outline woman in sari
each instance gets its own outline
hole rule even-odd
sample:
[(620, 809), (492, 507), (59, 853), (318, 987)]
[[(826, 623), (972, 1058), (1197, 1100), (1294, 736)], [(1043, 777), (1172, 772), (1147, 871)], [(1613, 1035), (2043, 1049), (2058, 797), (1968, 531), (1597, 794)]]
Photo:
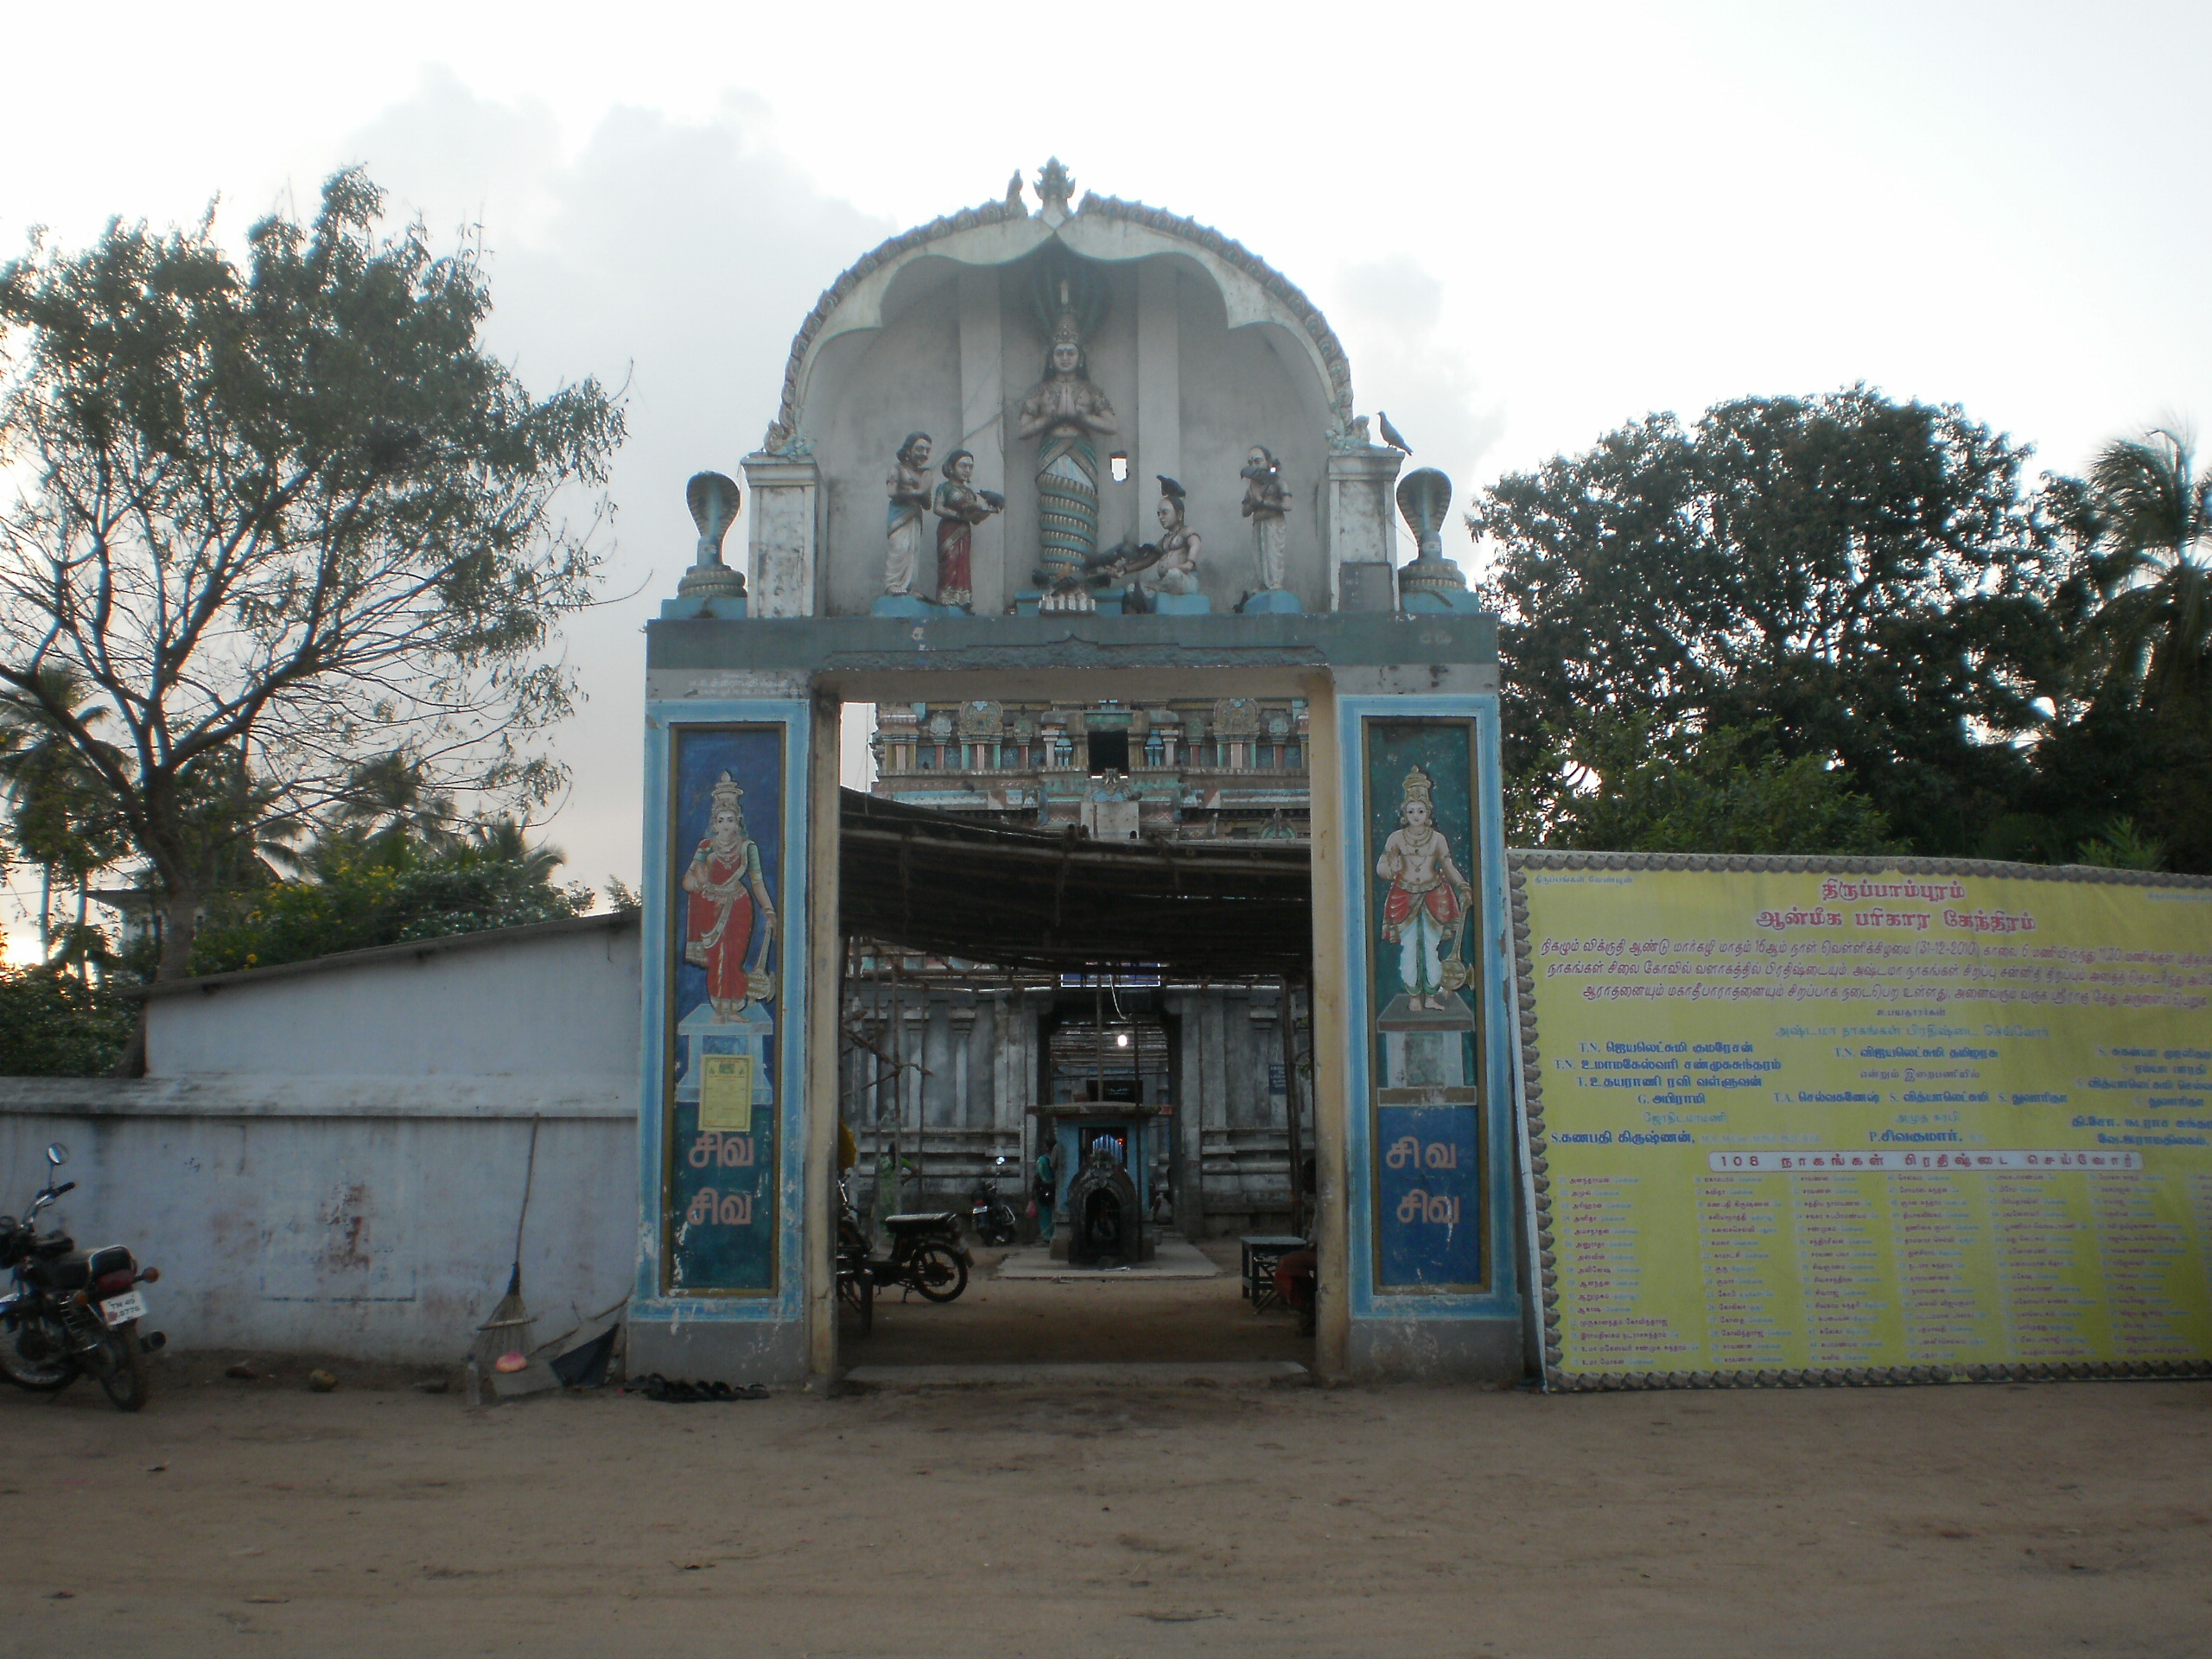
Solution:
[[(766, 969), (775, 930), (776, 911), (766, 887), (758, 847), (747, 835), (740, 801), (743, 791), (727, 771), (712, 788), (709, 836), (700, 842), (679, 885), (688, 893), (684, 954), (685, 962), (706, 970), (708, 999), (718, 1022), (737, 1020), (749, 1003), (772, 996), (772, 975)], [(757, 932), (760, 949), (752, 950)]]
[(974, 527), (1003, 507), (1003, 496), (974, 487), (975, 460), (970, 451), (958, 448), (949, 456), (941, 469), (945, 480), (937, 487), (933, 509), (938, 517), (938, 605), (969, 609), (972, 603), (972, 539)]

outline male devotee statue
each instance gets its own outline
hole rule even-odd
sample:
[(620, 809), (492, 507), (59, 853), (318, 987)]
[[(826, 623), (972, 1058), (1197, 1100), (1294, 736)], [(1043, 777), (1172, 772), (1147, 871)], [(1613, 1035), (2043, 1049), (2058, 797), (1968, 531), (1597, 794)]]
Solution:
[(1161, 494), (1155, 513), (1163, 532), (1159, 543), (1144, 544), (1134, 557), (1116, 558), (1112, 569), (1116, 575), (1135, 574), (1140, 609), (1154, 610), (1160, 594), (1185, 596), (1198, 593), (1198, 561), (1203, 548), (1203, 538), (1185, 526), (1185, 490), (1178, 480), (1165, 475), (1157, 475)]
[[(1465, 971), (1456, 949), (1472, 898), (1471, 886), (1454, 864), (1446, 835), (1434, 825), (1432, 777), (1417, 766), (1406, 774), (1399, 816), (1401, 826), (1388, 837), (1376, 868), (1377, 875), (1389, 883), (1383, 906), (1381, 930), (1382, 940), (1400, 945), (1400, 971), (1412, 1010), (1443, 1011), (1446, 1006), (1441, 993), (1464, 983)], [(1454, 951), (1449, 963), (1443, 957), (1447, 946)]]
[(1085, 563), (1096, 553), (1098, 526), (1097, 457), (1093, 437), (1117, 431), (1117, 417), (1103, 393), (1088, 378), (1077, 317), (1070, 297), (1068, 283), (1060, 283), (1060, 311), (1052, 328), (1047, 372), (1020, 404), (1015, 434), (1022, 439), (1040, 438), (1036, 480), (1040, 535), (1040, 580), (1050, 585), (1071, 584), (1080, 580)]
[(974, 487), (975, 458), (970, 451), (957, 448), (948, 457), (941, 469), (945, 480), (936, 488), (933, 509), (939, 521), (937, 532), (938, 577), (936, 602), (943, 607), (972, 607), (972, 541), (974, 527), (1004, 507), (1004, 498), (996, 493)]
[(885, 593), (897, 596), (911, 593), (916, 574), (922, 537), (922, 516), (930, 505), (931, 493), (925, 473), (933, 444), (928, 433), (910, 432), (901, 444), (887, 480), (887, 555)]
[(1272, 592), (1284, 587), (1286, 524), (1290, 493), (1281, 481), (1279, 462), (1267, 448), (1253, 445), (1239, 475), (1247, 480), (1247, 491), (1241, 507), (1242, 514), (1252, 521), (1257, 565), (1262, 588)]
[(679, 885), (687, 893), (684, 960), (706, 970), (708, 996), (716, 1020), (726, 1023), (738, 1020), (751, 1001), (770, 1000), (774, 989), (769, 968), (777, 916), (764, 880), (759, 850), (747, 833), (741, 802), (744, 791), (726, 771), (710, 790), (709, 835), (700, 842)]

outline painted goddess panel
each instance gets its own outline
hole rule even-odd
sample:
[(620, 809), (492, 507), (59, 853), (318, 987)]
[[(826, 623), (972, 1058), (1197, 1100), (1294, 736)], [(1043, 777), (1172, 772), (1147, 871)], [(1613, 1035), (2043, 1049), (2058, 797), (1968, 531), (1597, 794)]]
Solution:
[(663, 1259), (664, 1294), (770, 1294), (775, 1289), (778, 1182), (777, 967), (782, 947), (784, 737), (781, 727), (687, 728), (675, 729), (670, 870), (671, 1014)]

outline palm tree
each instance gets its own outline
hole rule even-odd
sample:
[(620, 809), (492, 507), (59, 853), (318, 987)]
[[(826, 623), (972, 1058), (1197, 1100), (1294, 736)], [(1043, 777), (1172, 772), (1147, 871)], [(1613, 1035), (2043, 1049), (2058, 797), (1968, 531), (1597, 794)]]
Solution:
[(2202, 715), (2212, 671), (2212, 480), (2196, 476), (2190, 440), (2171, 429), (2158, 429), (2139, 440), (2113, 442), (2097, 457), (2088, 479), (2101, 531), (2091, 564), (2101, 600), (2095, 620), (2113, 669), (2133, 681), (2150, 710), (2190, 718)]
[(278, 810), (285, 792), (279, 785), (256, 779), (244, 756), (231, 749), (213, 753), (181, 776), (180, 820), (183, 842), (205, 891), (236, 892), (258, 888), (274, 879), (276, 868), (297, 868), (306, 825), (299, 815)]
[(108, 712), (86, 693), (82, 679), (66, 666), (42, 670), (38, 696), (0, 690), (0, 791), (10, 801), (10, 828), (15, 844), (42, 869), (40, 921), (42, 957), (52, 958), (54, 893), (57, 872), (70, 880), (78, 890), (75, 940), (85, 938), (91, 879), (124, 855), (129, 849), (111, 794), (48, 710), (60, 708), (82, 728), (96, 728)]
[(563, 851), (543, 842), (531, 842), (527, 840), (527, 826), (511, 817), (478, 822), (471, 828), (469, 846), (484, 857), (515, 863), (532, 883), (550, 885), (553, 871), (567, 861)]
[(455, 809), (452, 797), (428, 788), (424, 763), (399, 748), (356, 766), (340, 798), (334, 818), (338, 830), (359, 833), (366, 849), (375, 853), (389, 852), (411, 842), (432, 851), (448, 849), (460, 841), (454, 830)]

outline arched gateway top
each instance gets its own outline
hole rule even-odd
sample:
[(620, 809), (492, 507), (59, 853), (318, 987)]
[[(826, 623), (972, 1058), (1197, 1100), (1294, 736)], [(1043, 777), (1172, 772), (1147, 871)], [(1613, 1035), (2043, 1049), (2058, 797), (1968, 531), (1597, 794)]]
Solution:
[(1039, 173), (1033, 213), (1017, 175), (1005, 197), (901, 233), (864, 256), (825, 290), (792, 341), (775, 417), (746, 467), (753, 499), (748, 556), (753, 616), (997, 616), (1042, 610), (1183, 614), (1392, 608), (1390, 499), (1401, 452), (1369, 442), (1343, 346), (1316, 305), (1283, 275), (1221, 232), (1167, 212), (1091, 192), (1071, 207), (1075, 181), (1056, 160)]
[(1014, 263), (1055, 239), (1082, 257), (1116, 262), (1171, 251), (1192, 257), (1212, 278), (1233, 326), (1274, 321), (1298, 339), (1328, 391), (1329, 405), (1342, 432), (1353, 431), (1353, 394), (1347, 355), (1323, 314), (1295, 283), (1236, 240), (1193, 219), (1137, 202), (1088, 192), (1073, 213), (1031, 215), (1016, 177), (1005, 199), (963, 209), (888, 238), (855, 261), (825, 289), (795, 335), (787, 360), (779, 411), (762, 441), (765, 453), (785, 453), (800, 435), (808, 372), (822, 346), (844, 332), (881, 327), (883, 296), (902, 266), (921, 257), (942, 257), (970, 266)]

